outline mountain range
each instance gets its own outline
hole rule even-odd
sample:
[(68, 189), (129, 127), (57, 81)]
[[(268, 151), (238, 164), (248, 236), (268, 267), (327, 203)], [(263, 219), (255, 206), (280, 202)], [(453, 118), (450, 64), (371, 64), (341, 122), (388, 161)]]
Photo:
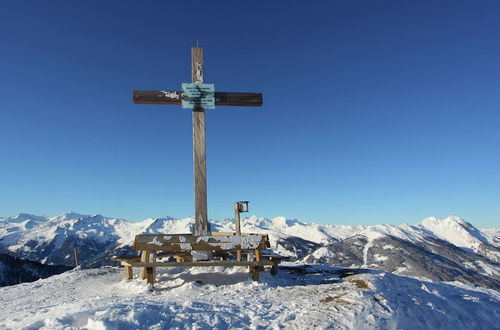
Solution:
[[(500, 290), (500, 229), (478, 229), (463, 219), (453, 216), (441, 220), (433, 217), (427, 218), (417, 224), (363, 226), (355, 225), (322, 225), (281, 217), (270, 219), (252, 216), (242, 220), (242, 232), (269, 233), (272, 251), (289, 256), (291, 260), (301, 263), (315, 263), (342, 267), (379, 269), (402, 275), (423, 278), (435, 281), (458, 282)], [(123, 219), (111, 218), (100, 215), (86, 215), (70, 212), (54, 217), (21, 214), (10, 217), (0, 218), (0, 253), (49, 265), (74, 265), (73, 248), (78, 247), (81, 263), (87, 267), (99, 267), (105, 265), (117, 265), (109, 259), (114, 255), (129, 254), (133, 252), (130, 246), (135, 235), (143, 233), (189, 233), (194, 223), (194, 218), (149, 218), (139, 222), (129, 222)], [(234, 231), (234, 219), (210, 221), (212, 231)]]

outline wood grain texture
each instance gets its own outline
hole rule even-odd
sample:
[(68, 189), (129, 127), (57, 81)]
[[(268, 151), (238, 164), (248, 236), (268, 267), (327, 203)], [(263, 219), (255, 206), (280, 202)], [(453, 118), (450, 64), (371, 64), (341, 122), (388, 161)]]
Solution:
[[(225, 251), (230, 250), (235, 250), (239, 249), (244, 250), (251, 250), (258, 249), (263, 250), (268, 248), (268, 242), (262, 242), (257, 246), (250, 249), (246, 249), (237, 244), (234, 245), (234, 248), (228, 249), (223, 247), (225, 243), (171, 243), (160, 245), (150, 243), (146, 243), (136, 242), (134, 245), (134, 249), (138, 249), (150, 251), (186, 251), (199, 250), (210, 251), (221, 250)], [(188, 248), (183, 244), (191, 244)]]
[[(192, 110), (193, 136), (193, 151), (194, 173), (194, 191), (195, 213), (195, 218), (194, 235), (207, 235), (209, 231), (208, 223), (207, 204), (207, 192), (206, 161), (205, 115), (205, 111), (202, 107)], [(203, 83), (203, 49), (198, 47), (192, 47), (192, 83)]]
[(75, 267), (78, 267), (80, 263), (79, 261), (79, 257), (78, 248), (76, 247), (74, 247), (74, 257)]
[(151, 267), (146, 267), (146, 279), (148, 284), (154, 284), (155, 280), (155, 268)]
[(134, 90), (133, 93), (133, 102), (136, 104), (181, 104), (182, 98), (182, 91), (174, 91), (152, 90)]
[[(143, 90), (135, 90), (133, 93), (133, 102), (136, 104), (174, 104), (181, 105), (182, 101), (183, 93), (182, 91)], [(261, 93), (233, 92), (215, 92), (215, 106), (261, 106), (263, 103), (263, 97)]]
[(130, 266), (125, 266), (124, 270), (125, 272), (125, 278), (129, 280), (133, 279), (133, 268)]
[(222, 106), (261, 106), (263, 103), (263, 97), (261, 93), (231, 92), (215, 92), (215, 105)]
[(192, 114), (193, 126), (193, 148), (194, 186), (195, 218), (194, 235), (208, 235), (207, 185), (206, 166), (206, 147), (205, 124), (205, 112), (202, 108), (201, 110), (193, 110)]
[[(186, 234), (147, 234), (145, 235), (136, 235), (134, 243), (148, 243), (159, 246), (163, 244), (178, 243), (224, 243), (242, 241), (252, 241), (269, 242), (268, 234), (258, 234), (236, 235), (217, 235), (197, 236)], [(141, 250), (140, 248), (135, 250)]]
[[(236, 202), (234, 203), (235, 221), (235, 227), (236, 235), (237, 235), (241, 236), (241, 232), (240, 215), (238, 202)], [(242, 261), (242, 253), (241, 249), (237, 249), (236, 260), (238, 261)]]
[(149, 262), (148, 263), (140, 262), (135, 262), (131, 263), (121, 262), (127, 266), (138, 267), (199, 267), (228, 266), (252, 266), (256, 267), (263, 266), (272, 266), (275, 264), (270, 261), (262, 261), (258, 262), (254, 261), (244, 261), (240, 262), (232, 261), (197, 261), (193, 262), (157, 262), (153, 263)]
[(255, 260), (257, 261), (261, 261), (262, 259), (262, 251), (257, 249), (255, 251)]
[[(150, 262), (149, 261), (149, 254), (150, 252), (143, 249), (141, 252), (141, 262), (146, 263)], [(146, 279), (147, 277), (146, 269), (144, 268), (142, 268), (140, 272), (140, 278), (142, 279)]]

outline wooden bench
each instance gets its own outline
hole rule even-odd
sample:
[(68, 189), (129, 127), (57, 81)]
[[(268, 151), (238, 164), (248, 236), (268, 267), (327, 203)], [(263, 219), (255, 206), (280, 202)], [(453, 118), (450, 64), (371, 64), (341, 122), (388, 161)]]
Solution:
[[(125, 276), (128, 280), (133, 278), (133, 267), (141, 267), (140, 278), (146, 279), (148, 283), (154, 284), (156, 267), (179, 267), (240, 266), (248, 267), (253, 280), (258, 281), (261, 273), (267, 265), (271, 267), (271, 274), (276, 275), (278, 270), (278, 265), (284, 257), (263, 254), (263, 250), (270, 248), (268, 234), (244, 234), (238, 235), (234, 233), (214, 232), (208, 236), (195, 236), (191, 234), (159, 234), (137, 235), (134, 240), (133, 249), (140, 252), (140, 256), (126, 257), (113, 257), (113, 261), (119, 261), (125, 268)], [(213, 256), (217, 256), (218, 260), (199, 260), (193, 259), (193, 253), (196, 257), (196, 251), (210, 251)], [(177, 262), (159, 262), (160, 258), (173, 258)]]

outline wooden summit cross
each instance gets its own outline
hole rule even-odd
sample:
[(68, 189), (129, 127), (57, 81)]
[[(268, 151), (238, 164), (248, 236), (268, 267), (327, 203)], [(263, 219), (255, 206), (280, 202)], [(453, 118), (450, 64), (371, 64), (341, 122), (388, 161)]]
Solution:
[(137, 104), (182, 104), (183, 108), (192, 108), (193, 139), (194, 184), (195, 206), (195, 222), (194, 235), (199, 236), (205, 236), (209, 234), (207, 210), (206, 165), (205, 119), (205, 108), (212, 109), (215, 105), (226, 106), (262, 106), (262, 93), (245, 93), (215, 92), (213, 84), (203, 84), (204, 78), (203, 55), (203, 48), (197, 47), (192, 47), (192, 84), (183, 84), (183, 91), (153, 90), (149, 91), (137, 90), (133, 92), (133, 101)]

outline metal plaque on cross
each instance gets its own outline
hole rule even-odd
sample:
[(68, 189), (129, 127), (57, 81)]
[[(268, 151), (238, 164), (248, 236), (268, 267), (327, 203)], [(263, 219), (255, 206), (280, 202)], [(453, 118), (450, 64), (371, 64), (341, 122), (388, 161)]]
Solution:
[(182, 83), (182, 88), (183, 92), (182, 99), (182, 108), (187, 109), (194, 109), (198, 108), (209, 109), (215, 109), (215, 91), (214, 84), (194, 83)]

